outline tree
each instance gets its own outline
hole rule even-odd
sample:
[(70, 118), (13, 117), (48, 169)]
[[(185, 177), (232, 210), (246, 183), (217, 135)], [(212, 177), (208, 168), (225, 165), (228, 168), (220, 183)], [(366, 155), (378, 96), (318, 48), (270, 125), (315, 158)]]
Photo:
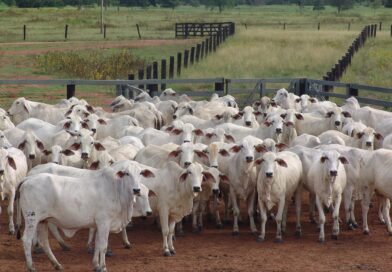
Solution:
[(235, 0), (204, 0), (200, 3), (203, 4), (207, 7), (211, 8), (218, 7), (220, 13), (223, 11), (224, 7), (231, 7), (235, 5)]
[(343, 10), (344, 10), (352, 8), (354, 4), (354, 1), (352, 0), (331, 0), (330, 3), (331, 5), (336, 7), (338, 9), (338, 13), (342, 12), (340, 11)]
[(315, 0), (314, 3), (313, 10), (323, 10), (325, 9), (324, 2), (323, 0)]
[(180, 0), (159, 0), (158, 3), (162, 7), (166, 8), (170, 8), (174, 9), (176, 7), (180, 5)]
[(382, 0), (369, 0), (370, 7), (372, 7), (374, 11), (375, 14), (376, 10), (377, 9), (380, 7), (381, 7), (382, 3)]
[(392, 8), (392, 0), (385, 0), (384, 5), (386, 6), (384, 7), (391, 8)]

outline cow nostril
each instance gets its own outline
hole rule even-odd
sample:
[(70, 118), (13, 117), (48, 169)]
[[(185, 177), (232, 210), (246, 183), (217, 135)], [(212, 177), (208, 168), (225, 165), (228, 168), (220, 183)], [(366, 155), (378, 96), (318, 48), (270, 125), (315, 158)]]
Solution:
[(214, 195), (219, 195), (219, 189), (214, 189), (212, 190)]
[(252, 162), (253, 161), (253, 157), (249, 156), (247, 156), (246, 159), (247, 162)]
[(250, 121), (246, 121), (245, 124), (247, 126), (251, 126), (251, 122)]
[(30, 154), (29, 157), (29, 159), (35, 159), (35, 155), (34, 154)]
[(178, 117), (175, 115), (173, 115), (173, 119), (176, 119)]
[(52, 163), (59, 164), (59, 162), (58, 162), (54, 162)]
[(134, 194), (139, 194), (140, 193), (140, 189), (133, 189)]
[(266, 175), (266, 177), (270, 177), (269, 178), (273, 177), (273, 173), (271, 172), (267, 172)]
[(82, 153), (81, 156), (81, 158), (88, 158), (88, 154), (86, 153)]
[(210, 167), (215, 168), (217, 169), (219, 167), (216, 165), (214, 165)]
[(189, 162), (185, 162), (184, 165), (186, 167), (188, 167), (193, 163)]
[(191, 143), (189, 142), (191, 141), (187, 140), (182, 141), (185, 143)]
[(3, 175), (4, 174), (4, 170), (0, 170), (0, 175)]
[(337, 176), (337, 171), (330, 171), (330, 175), (333, 176)]
[(94, 132), (96, 132), (96, 128), (92, 128), (92, 130), (91, 128), (92, 132), (96, 133)]
[(277, 134), (282, 133), (282, 129), (280, 128), (276, 128), (276, 133), (279, 133)]
[(201, 190), (202, 189), (198, 186), (194, 186), (193, 188), (193, 192), (200, 192)]
[(366, 146), (372, 146), (372, 143), (370, 142), (366, 142)]
[(335, 121), (335, 125), (339, 126), (341, 123), (340, 121)]

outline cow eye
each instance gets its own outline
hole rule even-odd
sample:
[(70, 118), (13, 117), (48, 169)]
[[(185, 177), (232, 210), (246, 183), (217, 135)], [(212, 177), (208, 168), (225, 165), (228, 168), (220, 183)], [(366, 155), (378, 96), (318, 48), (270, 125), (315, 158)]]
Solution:
[(0, 138), (4, 138), (3, 134), (2, 136), (1, 134)]
[(4, 115), (3, 119), (5, 120), (6, 118)]
[(89, 143), (92, 145), (95, 143), (93, 142)]
[(21, 102), (16, 102), (16, 104), (19, 104)]

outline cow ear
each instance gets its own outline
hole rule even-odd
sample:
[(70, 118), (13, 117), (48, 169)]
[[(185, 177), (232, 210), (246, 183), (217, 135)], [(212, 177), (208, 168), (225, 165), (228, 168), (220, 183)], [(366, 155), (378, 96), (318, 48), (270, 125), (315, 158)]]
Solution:
[(85, 122), (81, 122), (82, 126), (82, 128), (89, 129), (89, 127), (87, 123)]
[(283, 143), (282, 143), (275, 144), (275, 147), (278, 148), (279, 151), (281, 151), (288, 148), (289, 147), (285, 144)]
[(182, 129), (174, 128), (176, 129), (172, 129), (170, 132), (176, 135), (178, 135), (182, 133), (184, 131)]
[(217, 134), (214, 133), (208, 133), (204, 135), (209, 139), (210, 139), (215, 135)]
[(235, 141), (234, 137), (232, 135), (224, 134), (225, 138), (228, 142), (234, 143)]
[(287, 115), (287, 113), (284, 113), (280, 115), (283, 119), (285, 119)]
[(168, 154), (168, 157), (176, 157), (183, 151), (179, 150), (175, 150), (173, 151)]
[(185, 172), (181, 174), (179, 178), (180, 182), (184, 182), (187, 178), (188, 174), (188, 172)]
[(90, 105), (86, 105), (86, 109), (91, 113), (94, 113), (94, 110), (92, 106)]
[(24, 102), (23, 108), (24, 106), (24, 110), (28, 113), (29, 113), (29, 109), (27, 107), (25, 103)]
[(223, 117), (223, 115), (221, 115), (217, 114), (216, 116), (215, 114), (215, 118), (218, 120), (222, 119)]
[(102, 119), (98, 119), (99, 124), (103, 125), (107, 125), (106, 121)]
[(23, 150), (25, 146), (26, 140), (24, 141), (18, 145), (18, 149), (19, 149)]
[(76, 150), (80, 149), (80, 143), (76, 143), (72, 144), (69, 148), (71, 150)]
[(101, 143), (97, 142), (93, 144), (95, 145), (94, 146), (96, 150), (100, 151), (104, 151), (105, 149), (105, 148)]
[(349, 162), (344, 156), (340, 156), (342, 157), (339, 157), (340, 162), (343, 164), (349, 164)]
[(47, 156), (51, 154), (53, 152), (48, 150), (43, 150), (43, 153)]
[(326, 113), (326, 118), (329, 118), (335, 113), (332, 111)]
[(208, 160), (208, 157), (205, 152), (198, 150), (194, 150), (194, 151), (198, 157)]
[(8, 163), (15, 171), (17, 169), (16, 166), (14, 159), (12, 157), (9, 156), (7, 157)]
[(121, 171), (118, 171), (116, 174), (117, 177), (121, 178), (125, 176), (125, 172)]
[(193, 115), (194, 112), (192, 108), (189, 108), (189, 111), (190, 115)]
[(271, 101), (271, 104), (269, 104), (273, 107), (277, 107), (278, 106), (276, 102), (275, 101)]
[(216, 182), (215, 179), (211, 173), (207, 171), (204, 171), (202, 172), (203, 176), (203, 182), (207, 182), (209, 181), (214, 183)]
[(343, 110), (342, 115), (347, 118), (352, 117), (350, 113), (346, 111), (344, 111)]
[(287, 168), (287, 163), (282, 159), (277, 158), (277, 159), (274, 160), (281, 166)]
[(64, 122), (63, 128), (66, 130), (70, 128), (70, 121), (65, 123)]
[(140, 174), (141, 175), (146, 178), (151, 178), (155, 177), (155, 176), (152, 171), (148, 170), (149, 169), (145, 169), (141, 171)]
[(87, 112), (85, 112), (83, 113), (85, 117), (89, 117), (87, 116), (91, 115)]
[(41, 141), (37, 140), (36, 141), (37, 147), (42, 151), (45, 149), (43, 143)]
[(227, 175), (223, 174), (219, 174), (220, 182), (223, 183), (227, 183), (228, 184), (229, 183), (229, 179)]
[(264, 159), (260, 158), (256, 160), (255, 163), (257, 165), (259, 165), (264, 162)]
[(327, 158), (329, 157), (323, 156), (320, 158), (320, 162), (323, 163), (327, 160), (329, 159)]
[(202, 130), (200, 129), (197, 129), (193, 130), (193, 133), (197, 136), (203, 136), (204, 134)]
[[(100, 161), (99, 163), (99, 161), (96, 161), (92, 163), (89, 168), (91, 170), (97, 170), (99, 166)], [(117, 174), (118, 176), (118, 173)]]
[(168, 132), (172, 131), (174, 127), (175, 126), (170, 126), (166, 128), (165, 131)]
[(233, 146), (230, 150), (231, 151), (237, 153), (241, 150), (241, 146), (237, 145)]
[(157, 196), (154, 191), (150, 190), (149, 189), (148, 197), (154, 197), (155, 196), (156, 197)]
[(296, 113), (295, 115), (298, 120), (304, 120), (303, 115), (299, 113)]
[(67, 156), (70, 156), (75, 154), (72, 150), (68, 149), (64, 149), (66, 150), (61, 151), (61, 153)]
[(255, 150), (260, 153), (265, 152), (267, 152), (267, 150), (265, 146), (261, 144), (257, 145), (255, 145)]
[(381, 135), (383, 134), (378, 133), (374, 133), (374, 135), (377, 140), (381, 140), (385, 138)]
[(255, 111), (252, 113), (256, 116), (260, 116), (262, 113), (259, 111)]
[(72, 107), (63, 115), (66, 116), (67, 116), (71, 114), (73, 107)]
[(242, 117), (239, 113), (235, 115), (232, 115), (232, 118), (236, 120), (240, 119)]
[(229, 152), (228, 151), (224, 149), (220, 149), (219, 152), (220, 155), (225, 157), (230, 156)]
[(364, 133), (365, 132), (358, 132), (356, 135), (358, 139), (361, 139), (363, 137)]
[(265, 121), (264, 124), (265, 126), (269, 127), (272, 123), (268, 121)]

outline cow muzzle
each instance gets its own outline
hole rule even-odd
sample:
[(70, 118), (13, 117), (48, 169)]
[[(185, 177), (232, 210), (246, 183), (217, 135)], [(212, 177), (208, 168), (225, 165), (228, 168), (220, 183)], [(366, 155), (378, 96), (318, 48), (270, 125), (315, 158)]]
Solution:
[(140, 189), (133, 189), (133, 193), (136, 195), (140, 195)]
[(249, 163), (253, 161), (253, 157), (249, 156), (248, 156), (245, 158), (247, 163)]
[(251, 122), (250, 121), (246, 121), (245, 124), (248, 128), (249, 127), (251, 126)]
[(88, 153), (84, 152), (81, 154), (81, 158), (84, 160), (87, 160), (88, 158)]
[(34, 160), (36, 156), (35, 155), (35, 154), (30, 154), (29, 157), (29, 159), (33, 160), (33, 158)]
[(335, 125), (338, 126), (340, 126), (341, 122), (339, 121), (335, 121)]
[(282, 129), (280, 128), (276, 128), (276, 134), (281, 134), (282, 133)]
[(95, 134), (97, 130), (96, 128), (92, 128), (91, 131)]
[(369, 147), (373, 146), (372, 145), (372, 142), (366, 142), (366, 146)]
[(336, 177), (337, 175), (337, 171), (335, 170), (331, 170), (330, 172), (330, 176)]
[(4, 170), (0, 170), (0, 176), (4, 175)]
[(272, 178), (273, 177), (273, 173), (271, 172), (266, 172), (266, 177), (268, 178)]
[(193, 163), (189, 162), (185, 162), (184, 165), (186, 169), (188, 167)]
[(213, 189), (212, 192), (213, 190), (213, 195), (218, 196), (219, 194), (219, 189)]
[(197, 192), (195, 193), (201, 192), (201, 187), (197, 186), (194, 186), (193, 188), (193, 192)]

